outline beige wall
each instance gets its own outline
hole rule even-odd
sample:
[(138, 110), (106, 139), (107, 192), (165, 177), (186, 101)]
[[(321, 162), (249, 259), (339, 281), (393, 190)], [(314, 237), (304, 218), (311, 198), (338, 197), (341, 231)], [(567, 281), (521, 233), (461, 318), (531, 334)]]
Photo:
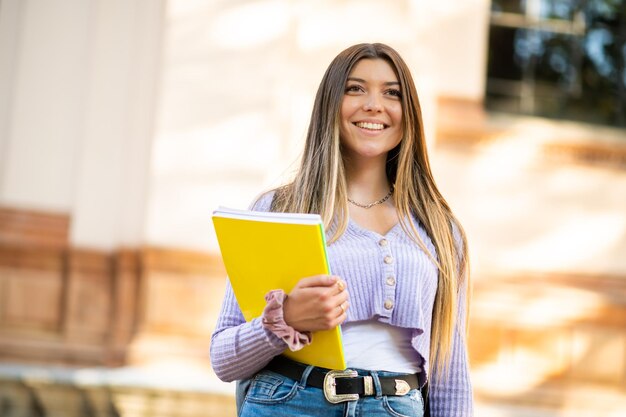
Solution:
[(387, 41), (404, 55), (413, 71), (420, 92), (431, 139), (438, 95), (451, 95), (476, 100), (482, 99), (487, 0), (426, 2), (326, 1), (267, 0), (236, 2), (173, 0), (2, 0), (0, 6), (0, 205), (63, 213), (71, 215), (70, 242), (75, 245), (102, 249), (147, 244), (216, 251), (209, 214), (219, 204), (243, 207), (263, 188), (281, 181), (292, 170), (301, 147), (315, 91), (328, 62), (342, 49), (356, 42)]
[(93, 2), (94, 11), (91, 22), (90, 62), (87, 71), (85, 115), (82, 121), (84, 134), (78, 161), (79, 176), (74, 179), (73, 225), (70, 238), (73, 244), (81, 246), (97, 246), (101, 248), (113, 248), (121, 246), (134, 246), (144, 242), (145, 203), (148, 193), (148, 174), (157, 91), (157, 82), (160, 66), (160, 51), (163, 26), (163, 1), (145, 0), (100, 0)]
[(135, 245), (143, 241), (143, 222), (147, 189), (147, 178), (160, 57), (163, 1), (127, 0), (5, 0), (0, 3), (0, 153), (0, 205), (71, 214), (71, 243), (81, 246), (108, 249), (124, 245)]
[(2, 1), (0, 12), (1, 31), (7, 36), (2, 43), (1, 59), (3, 71), (2, 85), (7, 94), (3, 94), (2, 135), (2, 174), (0, 186), (0, 196), (5, 204), (41, 207), (58, 211), (70, 210), (72, 202), (72, 177), (75, 173), (75, 160), (81, 134), (80, 122), (85, 96), (82, 86), (85, 79), (84, 70), (88, 58), (87, 43), (88, 19), (90, 12), (89, 4), (81, 1), (10, 1)]
[(280, 183), (293, 169), (302, 145), (315, 92), (325, 69), (335, 55), (349, 45), (361, 42), (385, 42), (399, 50), (411, 68), (421, 96), (429, 137), (432, 141), (437, 96), (446, 94), (480, 102), (483, 94), (488, 3), (484, 0), (427, 2), (423, 1), (321, 1), (273, 0), (234, 2), (172, 0), (168, 2), (164, 56), (151, 174), (151, 189), (148, 207), (147, 238), (152, 243), (204, 250), (217, 250), (210, 220), (210, 212), (219, 205), (246, 207), (256, 194), (267, 187)]

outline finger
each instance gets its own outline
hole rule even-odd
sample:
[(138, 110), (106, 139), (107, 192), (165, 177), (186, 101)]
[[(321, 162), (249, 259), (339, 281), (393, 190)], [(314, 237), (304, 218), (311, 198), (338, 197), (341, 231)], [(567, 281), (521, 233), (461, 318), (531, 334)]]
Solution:
[(338, 280), (335, 285), (336, 285), (338, 291), (337, 294), (339, 294), (345, 290), (346, 286), (344, 281), (342, 280)]
[(340, 306), (340, 312), (339, 314), (333, 322), (331, 328), (333, 328), (337, 326), (342, 324), (347, 318), (347, 312), (348, 306), (347, 304), (343, 307), (347, 310), (345, 311)]
[(300, 279), (297, 285), (302, 288), (309, 287), (325, 286), (329, 286), (333, 285), (340, 279), (336, 276), (328, 275), (317, 275), (315, 276), (307, 277)]
[(340, 303), (338, 307), (339, 308), (337, 316), (339, 317), (347, 314), (348, 306), (349, 308), (349, 304), (347, 301), (343, 301), (345, 302)]
[(347, 301), (349, 298), (349, 294), (348, 290), (345, 290), (337, 294), (333, 297), (333, 302), (337, 304), (334, 305), (337, 305)]

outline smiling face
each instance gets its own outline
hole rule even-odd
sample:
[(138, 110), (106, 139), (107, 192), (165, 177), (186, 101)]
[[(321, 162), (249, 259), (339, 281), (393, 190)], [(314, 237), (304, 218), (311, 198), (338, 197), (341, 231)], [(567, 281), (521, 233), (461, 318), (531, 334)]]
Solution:
[(340, 137), (344, 155), (351, 159), (356, 158), (370, 158), (386, 156), (388, 152), (400, 143), (402, 136), (402, 100), (399, 82), (394, 70), (388, 62), (382, 59), (362, 59), (353, 68), (348, 77), (340, 113)]

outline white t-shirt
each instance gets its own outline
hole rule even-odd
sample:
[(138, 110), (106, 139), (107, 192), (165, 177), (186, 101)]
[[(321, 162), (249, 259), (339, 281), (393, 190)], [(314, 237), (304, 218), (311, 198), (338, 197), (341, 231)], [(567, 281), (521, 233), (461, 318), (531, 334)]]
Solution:
[(403, 373), (416, 373), (421, 371), (419, 356), (411, 344), (412, 330), (391, 325), (372, 320), (347, 323), (341, 326), (344, 351), (348, 368), (353, 369), (380, 370)]

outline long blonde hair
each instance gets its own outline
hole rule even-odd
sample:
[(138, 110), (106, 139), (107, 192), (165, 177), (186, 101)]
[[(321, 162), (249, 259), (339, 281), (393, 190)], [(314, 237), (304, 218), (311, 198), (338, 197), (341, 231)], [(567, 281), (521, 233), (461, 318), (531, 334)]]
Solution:
[[(430, 375), (434, 370), (445, 371), (448, 367), (455, 327), (466, 323), (457, 323), (457, 296), (463, 279), (470, 279), (467, 270), (467, 245), (464, 231), (436, 186), (431, 170), (427, 153), (420, 106), (415, 86), (408, 67), (396, 51), (387, 45), (376, 43), (354, 45), (341, 52), (330, 64), (324, 75), (317, 92), (306, 138), (301, 164), (293, 181), (276, 189), (271, 210), (281, 212), (319, 213), (328, 229), (335, 222), (334, 235), (329, 239), (330, 244), (340, 237), (346, 229), (348, 220), (347, 188), (339, 135), (340, 111), (347, 79), (355, 64), (362, 59), (382, 59), (389, 63), (398, 77), (401, 91), (403, 134), (400, 144), (388, 153), (386, 169), (389, 182), (394, 185), (393, 199), (400, 219), (408, 219), (412, 215), (421, 223), (433, 243), (436, 253), (431, 254), (421, 239), (412, 221), (406, 222), (401, 220), (404, 231), (427, 253), (438, 268), (438, 286), (433, 308), (430, 349)], [(454, 228), (458, 230), (456, 243)]]

